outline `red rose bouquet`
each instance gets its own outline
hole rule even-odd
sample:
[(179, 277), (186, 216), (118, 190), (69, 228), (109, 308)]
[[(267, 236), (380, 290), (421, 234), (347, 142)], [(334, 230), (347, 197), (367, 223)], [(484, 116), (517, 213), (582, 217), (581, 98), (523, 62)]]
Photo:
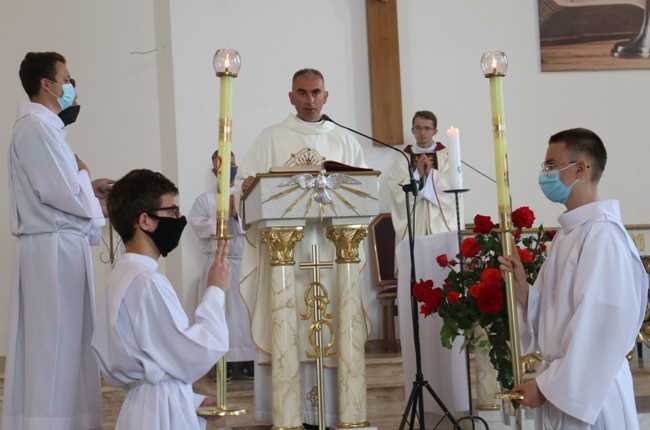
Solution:
[[(414, 285), (413, 294), (421, 304), (420, 313), (426, 316), (436, 313), (442, 318), (441, 343), (449, 349), (456, 337), (462, 336), (466, 339), (463, 348), (469, 344), (489, 352), (490, 360), (497, 372), (499, 381), (504, 388), (511, 389), (513, 384), (510, 356), (507, 310), (505, 295), (505, 282), (500, 271), (497, 257), (503, 253), (498, 233), (499, 225), (492, 222), (489, 216), (476, 215), (474, 219), (474, 237), (465, 238), (460, 244), (460, 253), (452, 258), (446, 255), (439, 255), (435, 261), (442, 267), (448, 268), (449, 272), (442, 286), (434, 286), (431, 280), (422, 280)], [(546, 242), (552, 240), (555, 231), (545, 231), (541, 225), (537, 230), (523, 230), (532, 228), (535, 217), (534, 212), (527, 207), (521, 207), (512, 213), (513, 224), (516, 229), (513, 234), (517, 251), (521, 259), (530, 285), (534, 282), (546, 255)], [(487, 334), (487, 339), (473, 336), (475, 327), (483, 327)]]

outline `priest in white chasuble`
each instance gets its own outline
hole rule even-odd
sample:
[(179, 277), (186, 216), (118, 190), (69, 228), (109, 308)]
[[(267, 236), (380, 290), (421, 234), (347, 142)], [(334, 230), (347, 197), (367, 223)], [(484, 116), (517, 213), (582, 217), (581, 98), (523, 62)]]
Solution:
[(543, 358), (542, 369), (535, 378), (513, 388), (523, 393), (522, 405), (535, 408), (536, 429), (580, 430), (584, 429), (631, 430), (639, 428), (630, 369), (626, 355), (632, 350), (645, 313), (647, 302), (648, 277), (636, 248), (622, 224), (618, 200), (599, 200), (598, 183), (606, 165), (607, 154), (601, 139), (588, 129), (569, 129), (551, 136), (539, 180), (540, 188), (549, 200), (566, 205), (566, 210), (558, 218), (560, 226), (552, 241), (549, 253), (534, 285), (529, 287), (518, 255), (500, 258), (501, 268), (514, 272), (522, 354), (539, 350)]
[[(330, 122), (321, 120), (321, 111), (328, 98), (322, 74), (315, 69), (302, 69), (294, 75), (289, 100), (296, 110), (296, 114), (291, 114), (280, 124), (274, 125), (262, 131), (240, 165), (235, 185), (236, 193), (246, 191), (257, 173), (267, 173), (272, 166), (320, 165), (325, 159), (361, 167), (366, 167), (361, 146), (351, 134)], [(255, 372), (255, 417), (257, 421), (272, 422), (271, 381), (271, 310), (270, 261), (268, 246), (259, 243), (258, 229), (252, 226), (247, 232), (241, 275), (240, 290), (250, 312), (253, 339), (258, 349), (258, 357)], [(307, 353), (314, 351), (308, 340), (309, 321), (299, 320), (299, 327), (303, 420), (307, 423), (316, 424), (318, 420), (318, 408), (306, 397), (316, 384), (316, 367), (313, 359), (307, 357)], [(312, 261), (311, 246), (314, 242), (319, 245), (321, 261), (332, 261), (336, 260), (335, 247), (326, 237), (326, 230), (320, 222), (308, 222), (304, 229), (304, 237), (294, 247), (294, 259), (297, 264), (302, 261)], [(327, 421), (327, 427), (337, 424), (338, 412), (337, 396), (336, 359), (327, 359), (325, 372)], [(321, 270), (321, 281), (327, 289), (331, 303), (327, 310), (333, 313), (332, 323), (336, 326), (337, 317), (336, 306), (337, 301), (336, 268), (329, 270)], [(311, 271), (299, 270), (296, 266), (295, 271), (296, 296), (299, 314), (305, 314), (304, 289), (312, 280)], [(362, 246), (360, 246), (360, 271), (365, 265), (366, 261)]]
[[(453, 194), (444, 192), (450, 189), (449, 155), (445, 146), (439, 142), (434, 141), (437, 131), (437, 118), (433, 112), (427, 111), (419, 111), (414, 114), (411, 130), (416, 140), (416, 145), (408, 145), (404, 150), (410, 157), (413, 173), (419, 188), (418, 195), (410, 205), (411, 217), (415, 214), (415, 223), (413, 227), (413, 237), (420, 237), (428, 235), (457, 229), (457, 223), (455, 211), (455, 199)], [(402, 157), (398, 155), (389, 172), (388, 183), (391, 195), (391, 216), (396, 234), (396, 244), (408, 237), (406, 208), (405, 203), (405, 194), (401, 186), (410, 182), (408, 167)]]

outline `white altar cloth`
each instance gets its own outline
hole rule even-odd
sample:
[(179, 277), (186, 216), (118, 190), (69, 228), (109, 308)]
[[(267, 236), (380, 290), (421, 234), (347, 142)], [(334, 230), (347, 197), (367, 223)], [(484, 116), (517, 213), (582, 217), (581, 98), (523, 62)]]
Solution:
[[(460, 350), (463, 340), (460, 336), (454, 341), (452, 350), (443, 347), (440, 341), (440, 331), (442, 321), (437, 314), (427, 317), (419, 314), (420, 339), (423, 376), (455, 418), (461, 412), (469, 410), (466, 358), (465, 352)], [(398, 306), (400, 339), (403, 360), (406, 397), (407, 402), (412, 391), (416, 373), (416, 364), (413, 337), (413, 324), (411, 314), (410, 287), (410, 260), (408, 239), (399, 242), (396, 250), (398, 269)], [(441, 287), (448, 270), (444, 270), (435, 262), (438, 255), (446, 253), (450, 260), (458, 253), (457, 231), (452, 231), (416, 238), (414, 246), (414, 256), (416, 271), (416, 280), (425, 279), (432, 279), (435, 287)], [(424, 389), (424, 412), (442, 412), (428, 391)]]

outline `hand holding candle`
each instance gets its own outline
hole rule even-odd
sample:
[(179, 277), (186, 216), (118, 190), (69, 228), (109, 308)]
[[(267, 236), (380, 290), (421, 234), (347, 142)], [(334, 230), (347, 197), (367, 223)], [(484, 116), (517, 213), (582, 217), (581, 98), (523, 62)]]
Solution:
[(459, 129), (452, 127), (447, 130), (448, 144), (447, 146), (449, 155), (450, 173), (450, 186), (451, 190), (458, 190), (463, 189), (462, 166), (461, 161), (459, 135)]

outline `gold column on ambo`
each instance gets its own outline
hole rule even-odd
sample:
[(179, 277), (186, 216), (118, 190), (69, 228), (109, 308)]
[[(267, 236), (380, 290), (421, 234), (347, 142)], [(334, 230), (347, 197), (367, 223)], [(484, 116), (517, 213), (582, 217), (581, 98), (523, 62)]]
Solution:
[[(490, 80), (490, 86), (493, 134), (497, 189), (499, 221), (499, 234), (504, 255), (513, 255), (513, 231), (511, 202), (506, 145), (503, 96), (502, 80), (506, 73), (508, 61), (504, 51), (491, 51), (483, 54), (481, 61), (481, 66), (485, 77)], [(512, 272), (504, 272), (510, 344), (510, 353), (512, 362), (513, 382), (515, 386), (522, 382), (521, 358), (514, 280)], [(507, 400), (522, 400), (522, 394), (514, 391), (505, 391), (496, 394), (497, 398)]]

